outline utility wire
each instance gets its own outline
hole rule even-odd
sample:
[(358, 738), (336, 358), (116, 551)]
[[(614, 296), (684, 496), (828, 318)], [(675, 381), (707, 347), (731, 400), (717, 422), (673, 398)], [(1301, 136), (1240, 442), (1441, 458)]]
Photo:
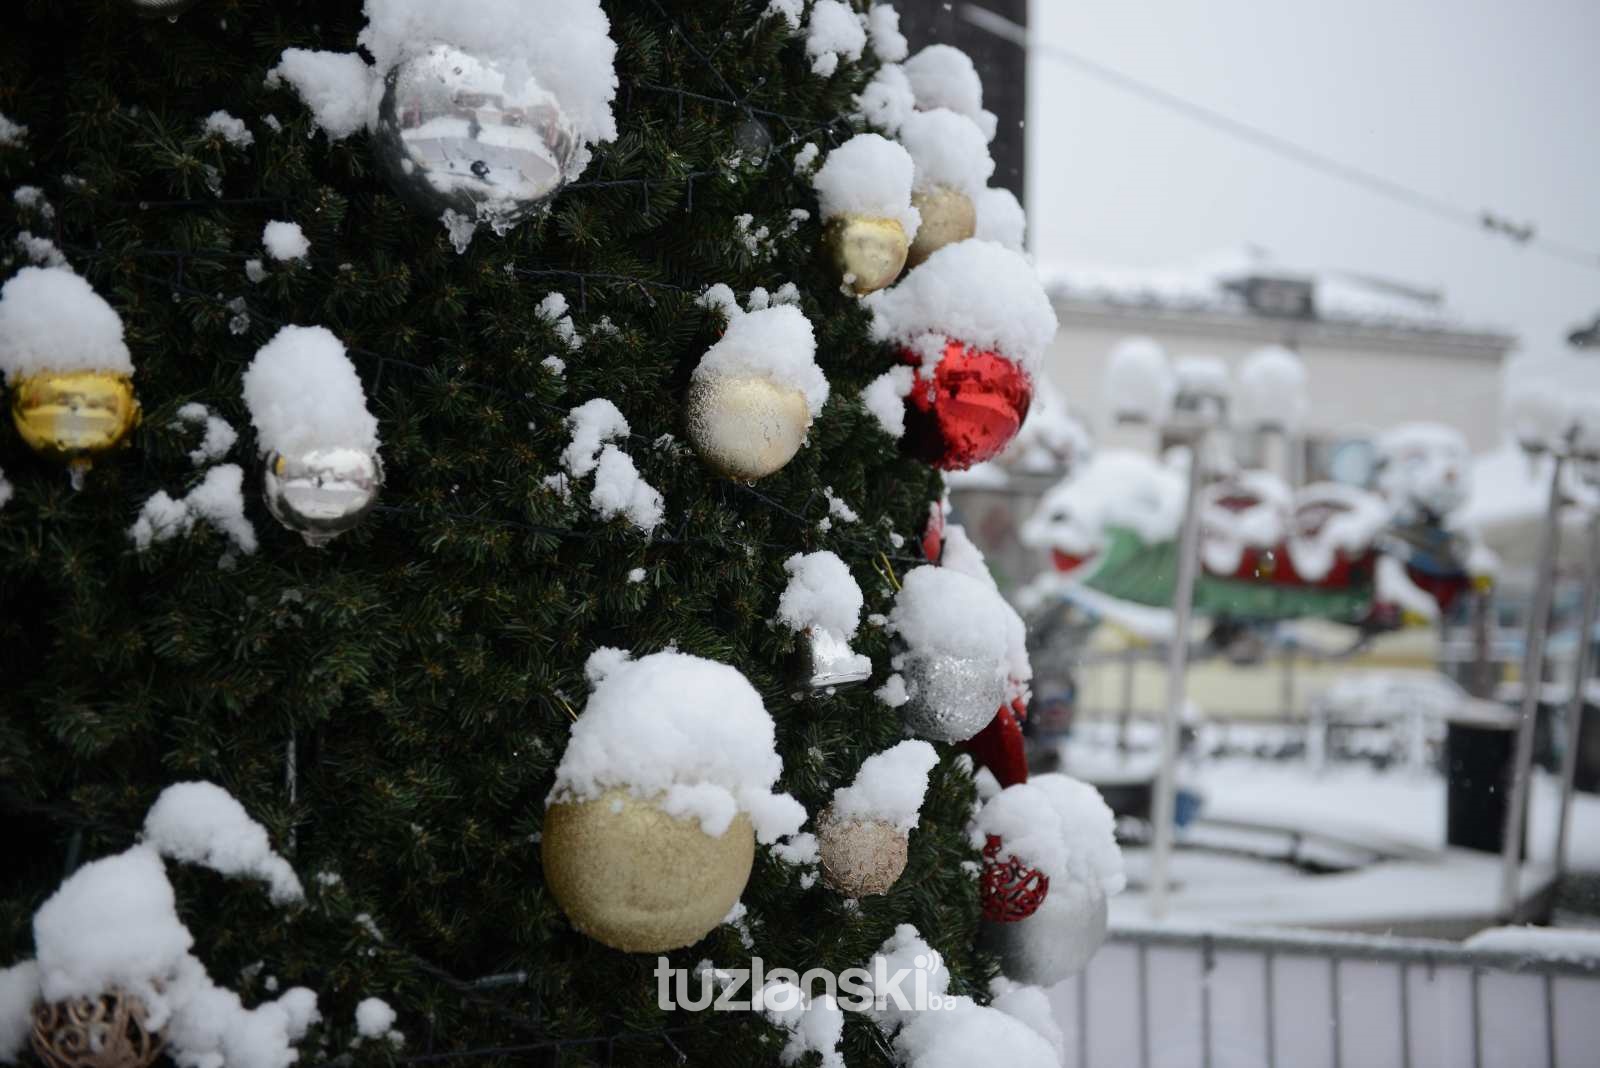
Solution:
[(963, 3), (959, 16), (977, 27), (1034, 53), (1051, 57), (1097, 80), (1274, 154), (1435, 217), (1480, 232), (1487, 230), (1564, 262), (1600, 270), (1600, 253), (1587, 251), (1575, 245), (1539, 235), (1533, 224), (1519, 224), (1492, 210), (1475, 211), (1344, 162), (1140, 80), (1061, 46), (1031, 40), (1025, 27), (972, 3)]

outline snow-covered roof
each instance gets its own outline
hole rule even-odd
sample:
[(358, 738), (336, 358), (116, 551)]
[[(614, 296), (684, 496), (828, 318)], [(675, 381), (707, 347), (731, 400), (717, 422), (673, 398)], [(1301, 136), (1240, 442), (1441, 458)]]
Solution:
[(1047, 290), (1056, 299), (1170, 313), (1259, 316), (1251, 307), (1245, 291), (1246, 280), (1261, 278), (1311, 287), (1316, 322), (1416, 332), (1509, 336), (1506, 328), (1463, 316), (1446, 304), (1442, 293), (1399, 282), (1351, 272), (1311, 271), (1285, 266), (1260, 247), (1245, 245), (1167, 268), (1143, 269), (1072, 263), (1040, 266)]

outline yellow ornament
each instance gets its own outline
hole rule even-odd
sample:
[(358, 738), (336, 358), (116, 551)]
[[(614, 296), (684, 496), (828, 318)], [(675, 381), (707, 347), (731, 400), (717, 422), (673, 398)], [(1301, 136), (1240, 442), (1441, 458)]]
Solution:
[(542, 836), (542, 858), (547, 885), (575, 928), (610, 947), (629, 952), (661, 952), (694, 944), (720, 924), (741, 896), (753, 864), (755, 841), (753, 828), (746, 814), (739, 813), (722, 836), (714, 838), (703, 831), (698, 820), (669, 817), (654, 802), (637, 799), (624, 789), (611, 789), (592, 801), (554, 803), (546, 811)]
[(817, 822), (818, 849), (823, 879), (830, 888), (850, 898), (887, 893), (904, 871), (908, 857), (908, 838), (906, 833), (882, 820), (838, 819), (831, 807), (823, 811)]
[(921, 215), (921, 221), (909, 251), (909, 261), (912, 266), (918, 265), (940, 248), (973, 237), (976, 231), (976, 210), (972, 199), (961, 191), (948, 187), (940, 186), (928, 191), (913, 192), (911, 202)]
[(75, 483), (90, 466), (91, 458), (120, 444), (140, 421), (140, 410), (129, 375), (97, 371), (55, 372), (45, 371), (23, 377), (12, 384), (11, 404), (14, 423), (26, 443), (38, 453), (67, 460), (73, 469)]
[(114, 989), (96, 998), (78, 998), (55, 1003), (41, 1003), (35, 1008), (32, 1031), (32, 1045), (40, 1060), (52, 1068), (147, 1068), (160, 1054), (164, 1044), (164, 1034), (146, 1027), (147, 1008), (139, 997)]
[(857, 295), (864, 295), (879, 290), (893, 283), (905, 265), (910, 245), (904, 227), (898, 219), (847, 213), (829, 218), (824, 230), (824, 243), (834, 264)]
[(752, 481), (776, 472), (789, 462), (804, 443), (812, 419), (805, 393), (757, 375), (696, 375), (691, 381), (688, 395), (687, 430), (692, 445), (707, 464), (729, 478)]

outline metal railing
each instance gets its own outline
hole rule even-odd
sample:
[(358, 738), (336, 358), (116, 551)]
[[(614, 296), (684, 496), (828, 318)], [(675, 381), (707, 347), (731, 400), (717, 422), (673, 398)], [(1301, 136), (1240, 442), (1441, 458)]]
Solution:
[(1554, 959), (1443, 942), (1316, 931), (1222, 932), (1127, 926), (1116, 928), (1084, 974), (1050, 989), (1052, 1004), (1065, 1038), (1067, 1068), (1245, 1068), (1282, 1065), (1297, 1068), (1538, 1068), (1573, 1068), (1600, 1063), (1600, 960)]

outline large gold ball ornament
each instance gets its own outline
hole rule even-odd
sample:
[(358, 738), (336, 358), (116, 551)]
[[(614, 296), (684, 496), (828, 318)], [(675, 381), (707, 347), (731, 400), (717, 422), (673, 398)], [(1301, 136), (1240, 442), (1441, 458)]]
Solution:
[(824, 230), (824, 245), (847, 285), (859, 296), (874, 292), (893, 283), (904, 267), (910, 246), (904, 227), (898, 219), (848, 213), (829, 218)]
[(146, 1068), (161, 1054), (165, 1035), (146, 1026), (147, 1011), (142, 999), (115, 989), (95, 998), (78, 998), (60, 1002), (39, 1004), (34, 1011), (31, 1041), (38, 1058), (51, 1068)]
[(850, 898), (887, 893), (904, 871), (908, 857), (908, 835), (884, 820), (839, 819), (830, 806), (817, 820), (818, 849), (823, 879), (830, 888)]
[(941, 247), (972, 238), (976, 231), (976, 211), (974, 203), (964, 192), (948, 187), (941, 186), (927, 191), (912, 192), (911, 202), (921, 215), (921, 222), (909, 250), (909, 263), (915, 267)]
[(687, 402), (687, 432), (694, 449), (709, 466), (727, 477), (751, 481), (770, 475), (785, 466), (804, 444), (812, 416), (803, 392), (755, 375), (696, 375), (691, 381)]
[(140, 421), (140, 410), (130, 378), (124, 374), (95, 371), (57, 372), (44, 371), (21, 378), (11, 386), (12, 419), (25, 442), (38, 453), (66, 461), (72, 466), (75, 484), (90, 465), (91, 458), (121, 444)]
[(638, 799), (623, 789), (611, 789), (592, 801), (554, 803), (546, 811), (542, 836), (542, 857), (546, 883), (575, 928), (609, 947), (629, 952), (661, 952), (694, 944), (720, 924), (740, 898), (753, 866), (755, 833), (747, 816), (740, 812), (724, 834), (715, 838), (702, 831), (698, 820), (671, 818), (652, 802)]

